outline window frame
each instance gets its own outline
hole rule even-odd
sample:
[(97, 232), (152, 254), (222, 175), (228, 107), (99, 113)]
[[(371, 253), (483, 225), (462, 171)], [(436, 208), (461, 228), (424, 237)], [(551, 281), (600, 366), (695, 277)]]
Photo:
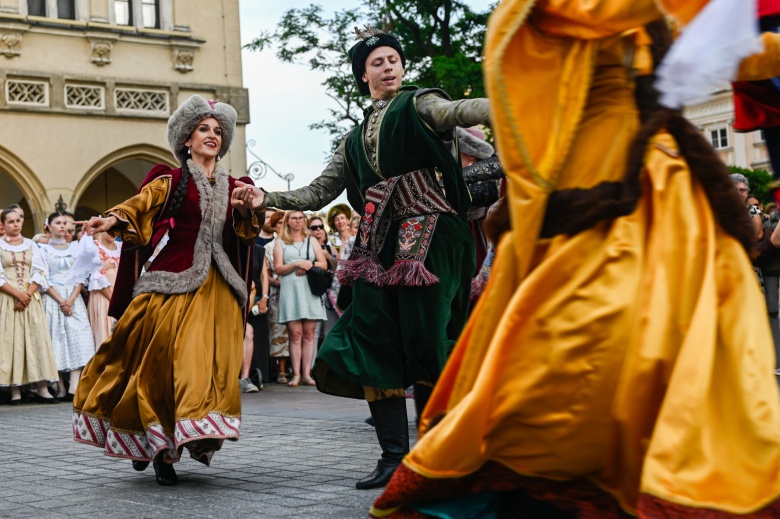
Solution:
[(19, 6), (20, 6), (19, 14), (26, 17), (30, 16), (54, 19), (59, 20), (85, 21), (85, 17), (88, 10), (85, 0), (70, 0), (73, 2), (74, 18), (63, 18), (59, 16), (58, 0), (38, 0), (43, 3), (44, 15), (29, 14), (29, 0), (20, 0)]
[(115, 4), (116, 0), (108, 0), (109, 4), (109, 24), (124, 27), (131, 27), (140, 31), (172, 30), (173, 26), (172, 19), (172, 0), (153, 0), (156, 8), (156, 24), (153, 28), (144, 26), (143, 10), (144, 4), (143, 0), (129, 0), (130, 10), (130, 25), (119, 24), (116, 18)]
[[(3, 85), (5, 100), (7, 106), (31, 107), (46, 108), (50, 107), (50, 82), (43, 80), (10, 77), (5, 80)], [(38, 84), (43, 86), (44, 100), (42, 103), (33, 103), (21, 101), (12, 101), (9, 96), (9, 83), (13, 83)]]
[[(721, 151), (730, 149), (732, 144), (727, 126), (721, 126), (717, 126), (708, 128), (708, 140), (716, 151)], [(725, 146), (723, 143), (725, 139)]]

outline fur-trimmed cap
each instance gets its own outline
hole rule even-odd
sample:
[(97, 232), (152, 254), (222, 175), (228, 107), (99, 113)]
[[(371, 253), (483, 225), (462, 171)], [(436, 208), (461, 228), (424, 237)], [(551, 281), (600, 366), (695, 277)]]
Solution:
[(485, 135), (480, 130), (470, 131), (461, 127), (457, 127), (457, 134), (460, 147), (460, 152), (469, 155), (473, 156), (480, 160), (489, 159), (494, 153), (494, 147), (483, 139), (485, 138), (480, 139), (476, 134)]
[(237, 114), (234, 108), (228, 104), (205, 99), (198, 95), (193, 95), (180, 106), (168, 120), (167, 135), (169, 145), (174, 154), (178, 158), (186, 157), (186, 148), (184, 144), (188, 139), (197, 126), (199, 122), (207, 118), (212, 117), (218, 121), (222, 130), (222, 144), (217, 157), (222, 158), (228, 152), (235, 133)]
[(353, 74), (360, 94), (364, 96), (370, 95), (370, 90), (368, 84), (363, 81), (362, 78), (366, 68), (365, 64), (367, 59), (371, 52), (377, 48), (384, 46), (390, 47), (396, 50), (400, 57), (403, 68), (406, 69), (406, 62), (403, 50), (401, 44), (395, 37), (377, 30), (366, 27), (365, 32), (355, 28), (359, 41), (349, 49), (348, 56), (351, 62)]

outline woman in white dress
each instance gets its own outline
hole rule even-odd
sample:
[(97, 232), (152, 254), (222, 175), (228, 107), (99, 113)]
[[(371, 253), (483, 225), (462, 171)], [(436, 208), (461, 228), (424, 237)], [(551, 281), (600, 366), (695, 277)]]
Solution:
[[(48, 271), (48, 287), (43, 300), (60, 382), (57, 396), (60, 400), (71, 401), (76, 390), (82, 369), (93, 355), (95, 350), (93, 337), (86, 306), (80, 295), (85, 276), (71, 277), (71, 270), (79, 253), (79, 242), (68, 241), (70, 221), (66, 215), (56, 212), (48, 216), (48, 226), (51, 236), (47, 244), (40, 245), (43, 252)], [(70, 377), (66, 392), (65, 377)]]
[(11, 405), (21, 404), (21, 385), (35, 383), (38, 391), (34, 398), (41, 403), (59, 403), (48, 391), (48, 381), (55, 382), (58, 377), (47, 321), (38, 288), (47, 289), (46, 273), (47, 269), (41, 250), (32, 240), (23, 237), (21, 233), (24, 218), (18, 209), (5, 209), (0, 215), (6, 233), (0, 241), (0, 324), (0, 386), (11, 386)]

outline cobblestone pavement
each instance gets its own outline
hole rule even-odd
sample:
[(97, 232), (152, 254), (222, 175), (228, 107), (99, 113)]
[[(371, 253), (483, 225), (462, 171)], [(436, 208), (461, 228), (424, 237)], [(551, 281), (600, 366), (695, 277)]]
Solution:
[[(189, 458), (186, 450), (176, 468), (181, 481), (177, 487), (161, 487), (156, 484), (151, 466), (143, 473), (133, 471), (129, 461), (105, 457), (100, 449), (73, 442), (71, 430), (71, 408), (69, 404), (0, 406), (0, 518), (61, 518), (94, 515), (107, 518), (201, 517), (206, 518), (364, 518), (380, 490), (358, 491), (353, 484), (373, 469), (380, 453), (374, 430), (362, 421), (369, 415), (366, 402), (322, 395), (310, 387), (291, 388), (270, 384), (260, 393), (243, 395), (241, 438), (239, 442), (226, 442), (207, 468)], [(407, 400), (410, 423), (415, 419), (412, 401)], [(411, 439), (417, 438), (414, 429), (410, 426)]]

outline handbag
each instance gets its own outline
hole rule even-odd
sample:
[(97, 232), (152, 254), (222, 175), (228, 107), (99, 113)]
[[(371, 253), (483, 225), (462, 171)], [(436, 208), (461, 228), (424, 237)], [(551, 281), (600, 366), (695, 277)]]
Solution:
[[(317, 267), (312, 267), (306, 274), (309, 287), (313, 295), (320, 297), (325, 293), (327, 289), (331, 287), (333, 276), (333, 272)], [(307, 248), (306, 259), (309, 260), (309, 250), (311, 237), (309, 237), (307, 241)]]

